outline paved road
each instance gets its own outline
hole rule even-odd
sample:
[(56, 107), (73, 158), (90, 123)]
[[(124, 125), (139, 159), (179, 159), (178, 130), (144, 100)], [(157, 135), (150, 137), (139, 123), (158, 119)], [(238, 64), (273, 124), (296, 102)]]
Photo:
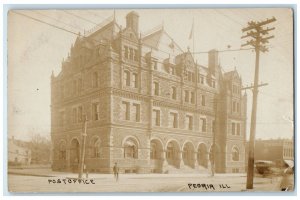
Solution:
[[(165, 174), (161, 175), (155, 174), (151, 175), (121, 174), (118, 182), (115, 181), (112, 175), (102, 175), (98, 174), (93, 180), (94, 184), (89, 181), (89, 184), (79, 183), (77, 179), (76, 182), (69, 183), (65, 176), (50, 177), (28, 176), (13, 174), (8, 174), (8, 181), (9, 191), (14, 192), (204, 192), (210, 192), (243, 191), (245, 188), (246, 176), (238, 176), (230, 174), (221, 174), (214, 177), (210, 177), (207, 175), (171, 175)], [(255, 191), (278, 191), (279, 179), (261, 178), (255, 178), (254, 182), (255, 186)], [(59, 178), (61, 183), (54, 184), (53, 181), (58, 182)], [(63, 179), (66, 179), (65, 184)], [(73, 177), (76, 177), (75, 173)], [(202, 184), (208, 184), (206, 186)]]

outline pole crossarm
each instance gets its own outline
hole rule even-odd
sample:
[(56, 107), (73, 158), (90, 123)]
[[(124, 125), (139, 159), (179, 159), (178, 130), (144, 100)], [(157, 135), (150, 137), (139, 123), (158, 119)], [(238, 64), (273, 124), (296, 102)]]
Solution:
[[(250, 86), (248, 86), (241, 88), (241, 90), (254, 89), (254, 86), (252, 85)], [(268, 85), (268, 83), (264, 83), (257, 85), (257, 87), (260, 87)]]

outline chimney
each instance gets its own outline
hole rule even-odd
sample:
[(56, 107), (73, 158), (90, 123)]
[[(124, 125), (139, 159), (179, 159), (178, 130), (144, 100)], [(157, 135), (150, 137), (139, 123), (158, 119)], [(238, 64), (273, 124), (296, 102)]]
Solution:
[(214, 49), (212, 51), (211, 49), (208, 53), (208, 69), (210, 74), (215, 75), (216, 68), (218, 67), (218, 51)]
[(129, 13), (128, 13), (126, 17), (126, 28), (131, 28), (133, 32), (134, 31), (137, 35), (138, 33), (139, 17), (138, 13), (137, 13), (133, 11)]

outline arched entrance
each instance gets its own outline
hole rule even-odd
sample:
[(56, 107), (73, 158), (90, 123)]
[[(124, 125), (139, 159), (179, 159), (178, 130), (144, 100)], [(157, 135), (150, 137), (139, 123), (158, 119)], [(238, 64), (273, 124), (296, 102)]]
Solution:
[(152, 139), (150, 143), (150, 150), (151, 168), (152, 172), (153, 172), (157, 173), (162, 171), (163, 159), (162, 161), (163, 147), (162, 142), (157, 139)]
[(182, 157), (184, 164), (185, 165), (192, 167), (194, 167), (194, 162), (195, 164), (194, 157), (194, 147), (192, 143), (190, 142), (186, 142), (188, 143), (185, 143), (183, 148)]
[(208, 155), (207, 148), (205, 144), (201, 143), (198, 147), (197, 154), (197, 160), (200, 167), (202, 167), (207, 168), (208, 166)]
[(70, 154), (70, 166), (72, 170), (73, 171), (77, 171), (79, 166), (80, 156), (80, 148), (79, 141), (75, 138), (71, 141)]
[(176, 167), (179, 167), (180, 162), (179, 157), (180, 149), (179, 145), (176, 141), (172, 140), (174, 141), (170, 141), (167, 145), (166, 150), (166, 159), (169, 165), (172, 165)]

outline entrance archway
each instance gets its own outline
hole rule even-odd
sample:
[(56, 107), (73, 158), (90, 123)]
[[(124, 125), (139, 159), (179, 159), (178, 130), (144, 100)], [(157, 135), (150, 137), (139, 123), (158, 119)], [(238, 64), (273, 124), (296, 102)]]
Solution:
[(166, 150), (166, 159), (169, 165), (174, 165), (172, 166), (178, 167), (179, 165), (179, 161), (180, 163), (179, 159), (180, 147), (178, 143), (175, 141), (174, 140), (170, 141), (167, 145)]
[(192, 143), (190, 142), (188, 142), (184, 144), (182, 158), (185, 165), (192, 167), (194, 167), (194, 147)]
[(73, 171), (77, 171), (78, 169), (80, 157), (80, 146), (79, 141), (75, 138), (71, 141), (70, 154), (70, 166)]
[(208, 155), (207, 148), (205, 144), (201, 143), (198, 147), (197, 155), (197, 159), (199, 166), (206, 168), (208, 167)]
[(163, 146), (160, 140), (156, 139), (152, 139), (150, 143), (150, 154), (151, 168), (152, 172), (159, 173), (162, 171), (163, 163), (162, 157), (163, 151)]

